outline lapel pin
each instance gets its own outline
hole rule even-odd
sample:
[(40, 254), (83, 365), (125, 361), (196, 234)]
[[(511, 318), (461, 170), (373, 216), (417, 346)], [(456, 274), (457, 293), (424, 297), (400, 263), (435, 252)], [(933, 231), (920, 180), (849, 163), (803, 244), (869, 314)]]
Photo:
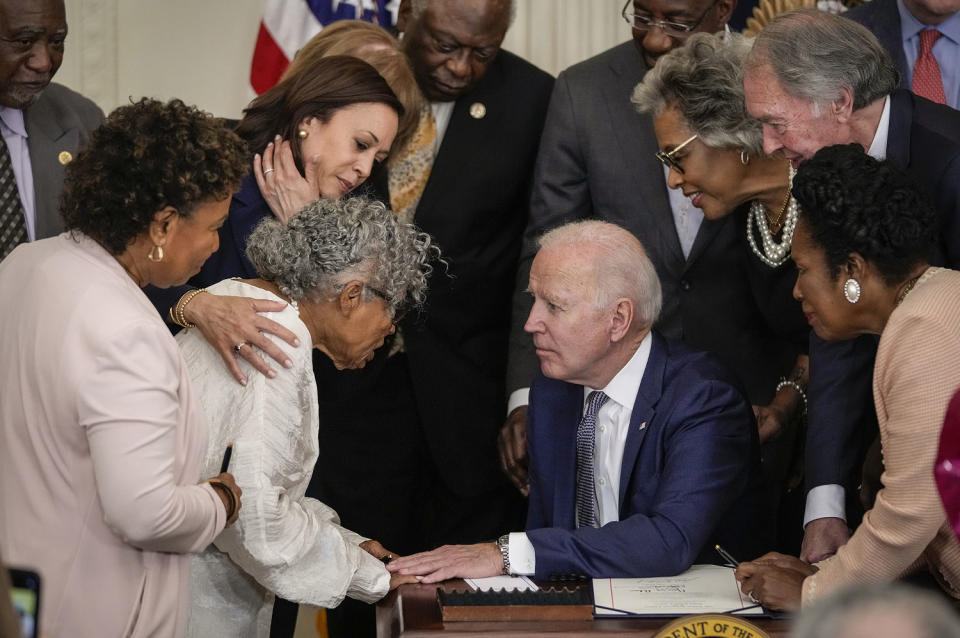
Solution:
[(486, 108), (484, 104), (479, 102), (475, 102), (470, 106), (469, 111), (470, 115), (475, 119), (481, 119), (485, 117), (486, 113)]
[(643, 430), (647, 427), (647, 423), (646, 422), (642, 422), (639, 427), (639, 430)]
[(61, 165), (66, 165), (70, 163), (73, 158), (72, 154), (68, 151), (61, 151), (58, 156), (58, 159)]

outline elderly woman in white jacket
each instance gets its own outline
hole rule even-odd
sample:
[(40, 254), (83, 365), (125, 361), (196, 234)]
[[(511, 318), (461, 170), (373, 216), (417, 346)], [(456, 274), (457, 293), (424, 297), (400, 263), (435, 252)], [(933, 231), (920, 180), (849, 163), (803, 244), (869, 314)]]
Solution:
[[(380, 559), (387, 553), (383, 547), (340, 526), (336, 511), (304, 494), (318, 455), (318, 401), (312, 366), (312, 347), (330, 357), (338, 369), (363, 367), (393, 328), (402, 305), (422, 303), (433, 252), (429, 237), (400, 222), (380, 203), (361, 197), (348, 200), (321, 200), (307, 206), (285, 225), (271, 218), (261, 223), (250, 237), (246, 252), (261, 278), (252, 280), (226, 280), (206, 289), (207, 293), (287, 302), (287, 308), (270, 316), (297, 335), (300, 344), (295, 348), (276, 340), (289, 356), (289, 366), (279, 369), (274, 379), (250, 373), (247, 386), (237, 385), (217, 353), (196, 330), (177, 336), (195, 388), (211, 427), (204, 467), (219, 469), (227, 444), (234, 444), (229, 468), (244, 491), (245, 506), (236, 525), (216, 539), (215, 547), (194, 558), (191, 575), (194, 593), (189, 628), (191, 636), (268, 636), (274, 592), (290, 601), (334, 608), (346, 595), (369, 603), (378, 600), (392, 587), (412, 579), (392, 580)], [(249, 345), (240, 342), (235, 348), (238, 352)]]

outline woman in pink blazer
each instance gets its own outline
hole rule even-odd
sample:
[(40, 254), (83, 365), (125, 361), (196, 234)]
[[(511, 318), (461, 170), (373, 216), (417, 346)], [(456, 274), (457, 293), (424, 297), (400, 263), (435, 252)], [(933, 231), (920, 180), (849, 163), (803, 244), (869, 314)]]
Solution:
[(888, 582), (912, 572), (927, 571), (949, 595), (960, 599), (960, 545), (946, 516), (934, 482), (934, 464), (948, 402), (960, 384), (960, 272), (928, 265), (938, 231), (936, 215), (906, 176), (890, 164), (869, 158), (856, 144), (824, 148), (799, 167), (792, 190), (802, 210), (791, 253), (799, 271), (794, 293), (814, 331), (825, 340), (848, 339), (863, 333), (881, 336), (872, 380), (883, 461), (882, 486), (872, 507), (846, 544), (832, 556), (812, 566), (782, 554), (771, 553), (736, 569), (743, 591), (773, 609), (788, 609), (811, 603), (844, 586)]
[(179, 347), (140, 288), (148, 284), (164, 287), (185, 282), (217, 247), (219, 228), (246, 167), (243, 143), (215, 119), (176, 100), (166, 104), (147, 99), (115, 110), (67, 170), (63, 209), (67, 232), (57, 237), (19, 246), (0, 265), (0, 488), (0, 553), (11, 563), (39, 571), (44, 589), (40, 623), (44, 636), (179, 636), (185, 631), (189, 552), (201, 551), (238, 514), (240, 493), (229, 473), (200, 483), (206, 428), (193, 398)]

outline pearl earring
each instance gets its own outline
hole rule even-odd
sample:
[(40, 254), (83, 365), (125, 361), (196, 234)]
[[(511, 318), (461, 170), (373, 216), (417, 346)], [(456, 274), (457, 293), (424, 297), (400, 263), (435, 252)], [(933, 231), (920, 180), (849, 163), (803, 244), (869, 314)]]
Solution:
[(853, 278), (848, 278), (844, 284), (844, 295), (847, 301), (852, 304), (856, 304), (860, 300), (861, 294), (861, 287), (859, 282)]
[(307, 130), (303, 129), (299, 129), (298, 131), (298, 135), (300, 139), (305, 139), (307, 138), (309, 134)]

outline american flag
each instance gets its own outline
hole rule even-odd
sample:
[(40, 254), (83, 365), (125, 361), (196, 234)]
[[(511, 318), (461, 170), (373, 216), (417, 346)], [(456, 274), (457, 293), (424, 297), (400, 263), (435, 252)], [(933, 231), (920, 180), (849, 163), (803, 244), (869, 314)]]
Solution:
[(358, 19), (379, 24), (388, 28), (395, 25), (400, 0), (266, 0), (251, 66), (250, 83), (257, 95), (262, 94), (276, 83), (289, 64), (297, 50), (326, 25), (334, 21), (344, 19)]

